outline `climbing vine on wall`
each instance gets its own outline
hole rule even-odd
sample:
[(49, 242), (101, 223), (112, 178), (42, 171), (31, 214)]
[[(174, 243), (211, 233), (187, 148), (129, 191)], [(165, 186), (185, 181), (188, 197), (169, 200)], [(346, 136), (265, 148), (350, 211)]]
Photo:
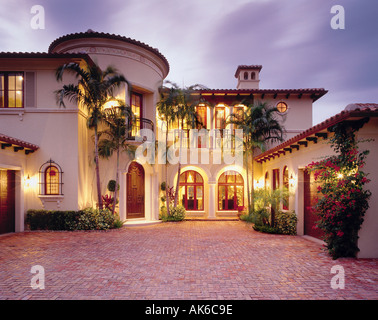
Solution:
[(307, 170), (314, 172), (314, 178), (321, 183), (318, 189), (319, 196), (317, 200), (317, 203), (313, 209), (319, 218), (317, 227), (323, 230), (325, 234), (324, 240), (327, 245), (327, 249), (330, 255), (335, 259), (342, 257), (355, 257), (359, 250), (358, 245), (358, 233), (364, 220), (363, 219), (365, 213), (369, 206), (368, 200), (371, 195), (370, 191), (364, 188), (369, 181), (366, 173), (362, 170), (365, 164), (365, 160), (369, 150), (359, 151), (355, 133), (369, 120), (363, 119), (358, 121), (346, 121), (339, 123), (327, 129), (335, 134), (330, 139), (331, 146), (336, 154), (317, 162), (313, 162), (307, 166)]

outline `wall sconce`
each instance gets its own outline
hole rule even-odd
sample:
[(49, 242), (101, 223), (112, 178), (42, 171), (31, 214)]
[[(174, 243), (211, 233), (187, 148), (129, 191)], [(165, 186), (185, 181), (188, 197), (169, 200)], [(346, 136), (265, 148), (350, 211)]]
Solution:
[(28, 175), (26, 179), (25, 177), (24, 183), (26, 188), (29, 188), (30, 186), (31, 180), (29, 174)]
[(263, 180), (259, 179), (257, 181), (256, 179), (254, 183), (255, 187), (255, 188), (260, 189), (264, 187), (264, 185)]
[(289, 183), (290, 187), (294, 187), (295, 185), (295, 177), (294, 179), (292, 172), (289, 179)]
[(30, 177), (29, 173), (24, 179), (24, 186), (26, 189), (30, 189), (35, 188), (38, 184), (37, 178), (34, 176)]

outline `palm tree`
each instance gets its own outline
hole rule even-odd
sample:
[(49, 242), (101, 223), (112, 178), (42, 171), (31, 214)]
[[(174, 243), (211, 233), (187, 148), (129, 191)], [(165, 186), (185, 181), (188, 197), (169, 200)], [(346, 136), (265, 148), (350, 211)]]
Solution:
[(168, 186), (168, 131), (169, 127), (174, 120), (175, 117), (173, 108), (174, 108), (174, 88), (167, 88), (162, 85), (159, 89), (160, 96), (160, 100), (157, 104), (157, 108), (158, 114), (160, 118), (166, 126), (165, 139), (165, 179), (166, 187), (165, 185), (167, 214), (170, 215), (169, 203)]
[(252, 104), (247, 107), (242, 118), (238, 115), (232, 113), (228, 122), (237, 126), (238, 128), (243, 130), (245, 139), (244, 144), (245, 151), (244, 153), (247, 167), (247, 188), (248, 206), (249, 210), (254, 208), (254, 195), (253, 197), (254, 190), (252, 184), (251, 193), (249, 190), (249, 154), (252, 158), (251, 164), (252, 178), (252, 182), (253, 180), (254, 167), (253, 160), (255, 150), (259, 149), (264, 153), (268, 142), (283, 141), (283, 134), (284, 130), (277, 118), (279, 112), (276, 107), (271, 107), (265, 102), (263, 103), (259, 102), (256, 104)]
[(159, 105), (167, 106), (169, 110), (169, 116), (172, 123), (175, 122), (181, 127), (179, 140), (180, 140), (179, 156), (177, 176), (175, 192), (174, 206), (176, 207), (178, 202), (179, 184), (179, 180), (181, 172), (181, 166), (182, 144), (183, 139), (182, 135), (185, 123), (188, 128), (194, 128), (200, 123), (196, 111), (196, 107), (202, 100), (193, 94), (195, 90), (204, 88), (204, 86), (198, 84), (183, 88), (181, 88), (176, 84), (169, 81), (165, 81), (172, 86), (170, 87), (163, 87), (162, 90), (163, 94), (159, 103)]
[(104, 104), (113, 98), (114, 90), (118, 88), (123, 84), (129, 84), (124, 76), (117, 73), (116, 69), (110, 66), (103, 70), (96, 64), (86, 62), (82, 68), (78, 63), (70, 63), (60, 66), (56, 71), (56, 77), (57, 81), (62, 81), (64, 72), (73, 73), (78, 80), (76, 84), (63, 85), (62, 89), (55, 91), (58, 105), (65, 107), (64, 99), (77, 103), (81, 106), (86, 108), (88, 112), (88, 118), (87, 125), (89, 129), (94, 129), (95, 157), (95, 169), (97, 188), (98, 205), (100, 209), (104, 208), (101, 193), (101, 187), (99, 169), (98, 138), (98, 126), (102, 118), (102, 111)]
[(116, 174), (114, 196), (112, 211), (114, 216), (117, 200), (117, 194), (119, 182), (119, 163), (120, 153), (122, 149), (131, 155), (135, 155), (135, 146), (129, 145), (126, 133), (127, 131), (127, 120), (132, 114), (130, 107), (120, 104), (119, 106), (108, 108), (104, 111), (103, 121), (107, 127), (105, 130), (99, 132), (99, 156), (109, 159), (116, 151)]

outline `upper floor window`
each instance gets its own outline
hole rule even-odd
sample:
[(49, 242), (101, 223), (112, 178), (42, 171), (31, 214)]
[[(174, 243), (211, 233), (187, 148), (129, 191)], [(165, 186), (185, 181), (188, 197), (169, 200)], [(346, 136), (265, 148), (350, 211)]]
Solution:
[(217, 106), (215, 109), (215, 129), (221, 129), (219, 130), (225, 129), (225, 107), (221, 105), (222, 106)]
[(143, 125), (141, 119), (143, 116), (143, 98), (142, 94), (132, 92), (131, 97), (131, 110), (133, 114), (132, 125), (132, 131), (131, 136), (136, 136), (138, 131), (143, 128)]
[(276, 107), (280, 113), (285, 113), (287, 111), (288, 107), (286, 103), (284, 102), (279, 102)]
[(24, 76), (23, 72), (0, 72), (0, 108), (24, 108)]
[(207, 106), (201, 104), (196, 107), (197, 118), (199, 123), (197, 127), (198, 127), (198, 129), (204, 128), (205, 130), (207, 127)]

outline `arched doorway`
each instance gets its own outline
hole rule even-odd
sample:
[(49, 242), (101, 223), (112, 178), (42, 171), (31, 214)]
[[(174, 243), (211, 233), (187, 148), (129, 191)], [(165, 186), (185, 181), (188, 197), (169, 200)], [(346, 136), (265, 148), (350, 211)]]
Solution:
[(136, 162), (132, 162), (129, 167), (127, 175), (127, 186), (126, 190), (127, 194), (127, 218), (145, 218), (145, 174), (143, 166)]

